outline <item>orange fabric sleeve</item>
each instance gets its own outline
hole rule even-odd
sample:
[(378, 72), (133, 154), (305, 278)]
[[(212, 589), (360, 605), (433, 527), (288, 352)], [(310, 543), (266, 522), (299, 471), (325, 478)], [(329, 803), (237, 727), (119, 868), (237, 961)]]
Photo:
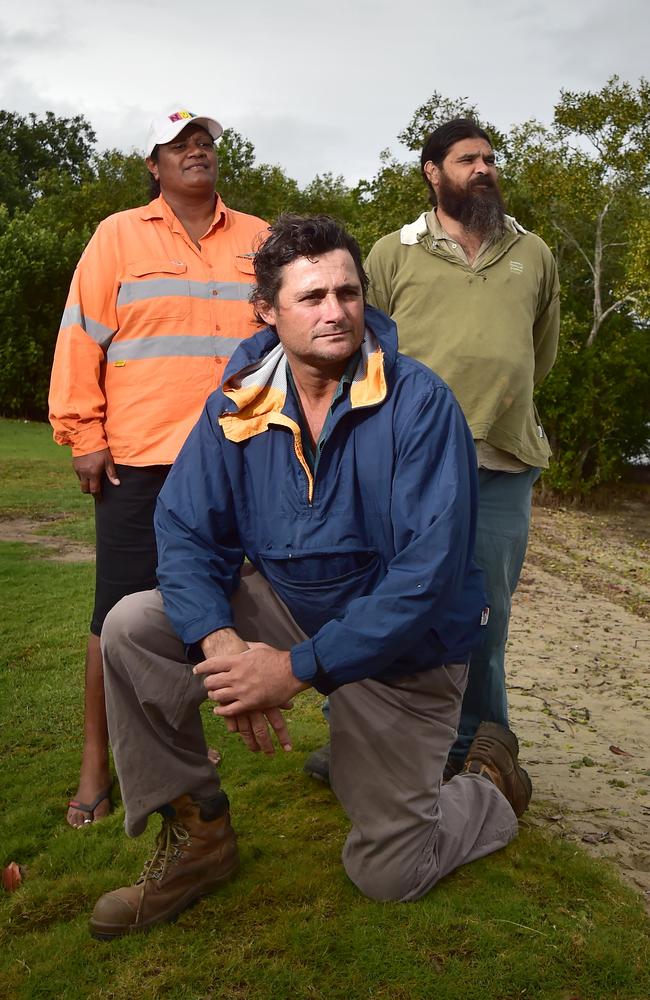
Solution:
[(74, 274), (57, 340), (52, 371), (49, 397), (50, 421), (54, 429), (54, 439), (58, 444), (71, 446), (73, 456), (84, 455), (107, 447), (104, 425), (106, 403), (103, 386), (106, 345), (117, 328), (116, 302), (118, 283), (114, 238), (108, 231), (111, 227), (104, 222), (99, 226), (82, 255)]

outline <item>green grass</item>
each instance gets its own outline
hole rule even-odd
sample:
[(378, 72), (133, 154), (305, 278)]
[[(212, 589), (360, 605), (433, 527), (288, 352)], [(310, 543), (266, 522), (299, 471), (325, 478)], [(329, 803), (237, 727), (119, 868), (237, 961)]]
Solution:
[[(82, 709), (82, 658), (92, 598), (93, 566), (45, 561), (37, 546), (2, 542), (0, 554), (0, 865), (15, 859), (28, 869), (24, 884), (14, 895), (0, 894), (0, 999), (54, 998), (284, 1000), (645, 1000), (649, 997), (648, 924), (638, 897), (624, 886), (610, 867), (593, 861), (575, 846), (523, 825), (520, 837), (506, 850), (457, 871), (421, 902), (405, 905), (373, 903), (362, 898), (346, 878), (339, 860), (347, 823), (331, 792), (301, 774), (304, 754), (321, 743), (326, 735), (316, 694), (302, 697), (291, 718), (295, 752), (270, 759), (248, 753), (206, 709), (209, 742), (224, 749), (222, 772), (240, 839), (243, 867), (238, 879), (185, 913), (172, 925), (110, 944), (90, 939), (86, 921), (98, 894), (136, 878), (156, 833), (157, 822), (135, 842), (124, 837), (120, 805), (107, 822), (75, 832), (64, 824), (65, 806), (78, 774)], [(46, 427), (0, 421), (0, 512), (38, 517), (62, 512), (88, 532), (88, 499), (80, 496), (65, 453), (52, 444)]]
[(0, 420), (0, 512), (7, 517), (27, 517), (43, 522), (42, 533), (67, 537), (81, 542), (94, 543), (94, 532), (92, 498), (81, 493), (78, 481), (72, 470), (69, 449), (56, 446), (53, 442), (51, 428), (47, 424), (17, 420)]

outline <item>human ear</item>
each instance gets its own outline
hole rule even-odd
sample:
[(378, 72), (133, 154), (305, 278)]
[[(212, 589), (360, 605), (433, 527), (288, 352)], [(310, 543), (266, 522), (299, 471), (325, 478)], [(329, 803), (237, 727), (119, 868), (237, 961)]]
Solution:
[(433, 186), (437, 185), (439, 177), (439, 168), (430, 160), (423, 165), (423, 171), (429, 183)]
[(159, 180), (159, 175), (158, 166), (155, 160), (150, 157), (145, 157), (145, 163), (147, 168), (154, 178), (155, 180)]
[(276, 326), (276, 317), (277, 315), (275, 307), (266, 302), (262, 301), (255, 304), (256, 310), (259, 315), (268, 326)]

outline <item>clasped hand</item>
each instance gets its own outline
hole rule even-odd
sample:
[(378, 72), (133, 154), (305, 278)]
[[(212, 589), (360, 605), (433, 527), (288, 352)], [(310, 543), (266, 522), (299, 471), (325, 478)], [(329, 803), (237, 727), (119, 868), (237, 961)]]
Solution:
[(240, 734), (250, 750), (274, 754), (271, 730), (275, 733), (280, 744), (285, 751), (291, 750), (291, 743), (282, 708), (291, 708), (292, 696), (309, 687), (294, 676), (291, 669), (290, 652), (276, 649), (263, 643), (251, 643), (245, 651), (211, 656), (194, 667), (194, 673), (203, 676), (209, 699), (217, 703), (213, 713), (224, 718), (228, 730)]

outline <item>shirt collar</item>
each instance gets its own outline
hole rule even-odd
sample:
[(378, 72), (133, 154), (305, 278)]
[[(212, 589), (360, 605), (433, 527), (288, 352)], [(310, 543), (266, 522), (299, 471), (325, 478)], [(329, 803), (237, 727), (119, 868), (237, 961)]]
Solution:
[[(155, 199), (141, 209), (140, 216), (145, 221), (160, 219), (164, 220), (171, 228), (180, 223), (172, 209), (161, 194)], [(222, 224), (226, 225), (229, 211), (218, 193), (216, 199), (215, 212), (213, 220), (207, 232), (211, 232), (218, 226)]]
[[(400, 231), (400, 244), (405, 245), (417, 245), (423, 236), (430, 235), (435, 239), (451, 240), (450, 236), (446, 233), (437, 217), (435, 210), (423, 213), (412, 223), (404, 225)], [(506, 230), (515, 234), (523, 234), (527, 232), (513, 217), (505, 215)]]
[[(441, 239), (452, 240), (452, 238), (444, 229), (438, 217), (435, 209), (433, 209), (424, 216), (428, 230), (435, 239)], [(514, 234), (527, 232), (524, 228), (518, 224), (514, 217), (505, 215), (504, 219), (506, 231)]]

